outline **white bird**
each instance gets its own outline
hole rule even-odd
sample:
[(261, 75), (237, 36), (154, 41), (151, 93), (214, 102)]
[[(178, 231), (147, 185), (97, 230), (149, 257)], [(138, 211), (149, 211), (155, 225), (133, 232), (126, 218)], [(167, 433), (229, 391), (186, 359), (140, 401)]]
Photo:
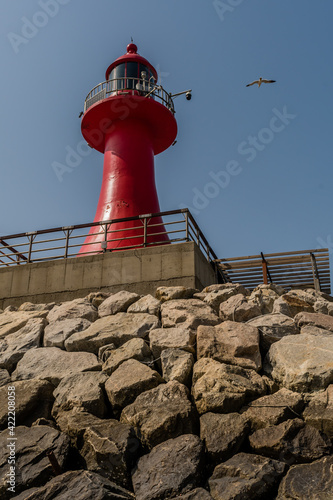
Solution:
[(262, 83), (273, 83), (277, 82), (274, 80), (270, 80), (264, 79), (261, 77), (260, 76), (259, 80), (256, 80), (246, 85), (246, 87), (256, 84), (258, 84), (258, 87), (260, 87)]

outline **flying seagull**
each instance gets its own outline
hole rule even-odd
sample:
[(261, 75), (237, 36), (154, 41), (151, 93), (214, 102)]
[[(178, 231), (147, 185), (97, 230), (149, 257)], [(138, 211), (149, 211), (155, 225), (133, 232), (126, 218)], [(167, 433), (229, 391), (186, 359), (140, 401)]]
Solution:
[(277, 82), (274, 80), (270, 80), (264, 79), (261, 77), (260, 76), (259, 80), (256, 80), (246, 85), (246, 87), (251, 86), (255, 84), (258, 84), (258, 87), (260, 87), (262, 83), (273, 83)]

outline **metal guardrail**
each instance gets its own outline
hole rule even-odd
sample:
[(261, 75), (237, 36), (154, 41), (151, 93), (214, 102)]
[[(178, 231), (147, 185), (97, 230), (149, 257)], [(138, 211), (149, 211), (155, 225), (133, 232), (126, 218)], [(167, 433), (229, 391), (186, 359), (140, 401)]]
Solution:
[[(104, 232), (104, 241), (108, 242), (115, 241), (121, 242), (122, 246), (117, 247), (116, 251), (123, 250), (191, 241), (195, 242), (207, 260), (215, 268), (214, 262), (217, 257), (188, 209), (177, 210), (143, 215), (134, 217), (82, 224), (9, 235), (0, 237), (0, 268), (52, 260), (76, 257), (80, 249), (84, 246), (85, 252), (80, 251), (80, 256), (96, 254), (96, 250), (89, 250), (92, 244), (96, 249), (96, 242), (84, 243), (87, 236), (94, 236), (90, 232), (91, 228), (96, 227), (96, 235)], [(114, 224), (125, 221), (134, 222), (125, 229), (114, 229)], [(133, 242), (133, 238), (137, 238), (138, 242), (135, 246), (126, 245), (127, 239)], [(168, 242), (159, 241), (161, 236), (167, 234), (169, 238)], [(154, 217), (164, 217), (163, 223), (154, 221)], [(132, 235), (124, 238), (123, 231), (132, 231)], [(103, 248), (102, 243), (100, 253), (115, 251)], [(121, 238), (117, 238), (118, 231), (122, 232)], [(133, 229), (137, 230), (137, 235), (133, 237)], [(223, 282), (223, 277), (219, 276), (219, 280)]]
[(145, 97), (159, 100), (164, 105), (174, 114), (175, 110), (173, 100), (170, 94), (164, 90), (162, 86), (143, 79), (131, 77), (124, 77), (105, 81), (97, 85), (90, 91), (85, 100), (84, 111), (85, 112), (95, 103), (106, 98), (118, 95), (139, 95)]

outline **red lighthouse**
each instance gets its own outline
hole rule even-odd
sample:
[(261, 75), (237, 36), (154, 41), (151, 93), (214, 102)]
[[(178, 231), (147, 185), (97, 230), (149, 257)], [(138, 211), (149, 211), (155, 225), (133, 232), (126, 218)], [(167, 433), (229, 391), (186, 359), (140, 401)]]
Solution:
[[(105, 243), (104, 230), (98, 226), (92, 227), (79, 253), (101, 252), (101, 248), (110, 250), (143, 245), (143, 230), (139, 227), (133, 228), (133, 221), (120, 221), (113, 223), (114, 219), (120, 219), (160, 212), (155, 183), (154, 166), (154, 156), (167, 149), (174, 141), (177, 134), (177, 125), (174, 116), (174, 107), (172, 97), (157, 82), (157, 72), (151, 64), (137, 53), (137, 46), (131, 42), (127, 47), (127, 53), (113, 62), (106, 71), (106, 81), (98, 85), (87, 95), (81, 125), (82, 135), (91, 147), (104, 154), (104, 165), (102, 185), (94, 222), (109, 221), (112, 237)], [(146, 241), (157, 243), (168, 242), (161, 217), (153, 217), (153, 224), (147, 227)]]

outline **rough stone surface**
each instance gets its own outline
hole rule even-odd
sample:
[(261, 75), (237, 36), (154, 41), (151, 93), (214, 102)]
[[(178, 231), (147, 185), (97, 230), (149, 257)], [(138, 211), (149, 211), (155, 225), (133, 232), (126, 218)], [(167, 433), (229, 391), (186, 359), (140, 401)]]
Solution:
[(159, 319), (154, 315), (140, 313), (134, 314), (128, 314), (123, 312), (114, 315), (101, 318), (93, 323), (87, 330), (73, 334), (65, 343), (65, 347), (67, 351), (84, 351), (98, 353), (99, 348), (108, 344), (113, 343), (117, 348), (134, 337), (146, 338), (150, 330), (159, 326)]
[(170, 348), (175, 349), (181, 349), (190, 352), (194, 354), (195, 352), (194, 343), (195, 345), (195, 336), (190, 328), (181, 327), (175, 328), (160, 328), (152, 330), (149, 335), (150, 343), (150, 348), (152, 352), (155, 359), (159, 358), (163, 350)]
[(290, 335), (295, 335), (299, 333), (299, 330), (291, 317), (278, 313), (273, 313), (271, 314), (265, 314), (252, 319), (247, 322), (247, 324), (257, 328), (260, 334), (260, 345), (263, 351), (268, 351), (270, 347), (273, 343), (278, 341), (285, 336)]
[(311, 400), (303, 413), (303, 417), (306, 423), (316, 428), (327, 435), (331, 440), (333, 437), (333, 386), (331, 383), (325, 391), (315, 394)]
[(211, 500), (212, 498), (208, 492), (208, 491), (202, 488), (197, 488), (194, 490), (190, 491), (190, 492), (183, 495), (177, 495), (176, 497), (172, 497), (172, 499), (170, 500), (176, 500), (174, 499), (181, 500)]
[(149, 294), (141, 298), (131, 305), (129, 307), (127, 310), (128, 313), (143, 313), (152, 314), (158, 316), (160, 311), (160, 309), (161, 301), (153, 297), (153, 296)]
[(111, 294), (112, 293), (104, 292), (92, 292), (86, 297), (89, 302), (95, 307), (98, 309), (98, 308), (102, 303), (104, 300), (108, 298)]
[(138, 294), (126, 291), (121, 291), (111, 295), (106, 299), (102, 302), (98, 309), (98, 313), (100, 317), (104, 317), (104, 316), (116, 314), (120, 312), (125, 312), (129, 306), (139, 299), (141, 297)]
[(107, 358), (102, 367), (103, 371), (110, 375), (124, 362), (130, 359), (134, 359), (147, 363), (152, 361), (152, 354), (147, 343), (143, 339), (139, 338), (133, 338), (127, 342), (117, 349), (109, 350)]
[(249, 420), (244, 416), (237, 413), (231, 413), (226, 415), (213, 413), (206, 413), (200, 417), (200, 437), (204, 444), (212, 463), (216, 465), (228, 459), (233, 455), (238, 452), (250, 430)]
[(271, 495), (272, 491), (284, 473), (287, 467), (285, 463), (257, 455), (244, 453), (239, 453), (227, 461), (221, 464), (216, 467), (213, 474), (209, 480), (210, 493), (214, 500), (260, 500), (275, 498)]
[(171, 381), (166, 384), (162, 384), (154, 389), (145, 392), (138, 396), (134, 403), (123, 409), (121, 416), (120, 421), (129, 424), (134, 427), (137, 435), (145, 447), (150, 448), (168, 439), (177, 437), (182, 434), (191, 433), (195, 433), (198, 429), (198, 424), (193, 406), (189, 400), (187, 388), (183, 385), (176, 381)]
[(55, 306), (55, 302), (50, 303), (46, 304), (35, 304), (30, 302), (26, 302), (22, 304), (16, 309), (19, 311), (49, 311)]
[(91, 322), (86, 319), (76, 318), (66, 319), (60, 320), (53, 322), (46, 326), (44, 334), (43, 347), (58, 347), (64, 350), (64, 344), (67, 339), (72, 335), (77, 332), (85, 330), (91, 325)]
[(104, 398), (103, 387), (107, 379), (107, 375), (101, 372), (93, 372), (89, 372), (79, 373), (63, 378), (57, 387), (54, 392), (55, 400), (52, 411), (53, 418), (61, 411), (67, 411), (75, 407), (80, 407), (98, 417), (104, 417), (107, 411)]
[(220, 304), (219, 315), (221, 319), (225, 321), (227, 320), (239, 322), (244, 322), (249, 320), (254, 317), (261, 315), (261, 311), (259, 307), (253, 302), (248, 301), (246, 297), (242, 294), (238, 294), (231, 297), (226, 301)]
[(304, 401), (302, 395), (291, 391), (287, 389), (283, 388), (271, 395), (264, 396), (250, 403), (248, 408), (244, 415), (251, 421), (251, 427), (253, 431), (261, 428), (278, 424), (286, 420), (300, 416), (304, 407)]
[(313, 306), (308, 301), (304, 300), (304, 296), (300, 297), (293, 293), (289, 292), (290, 293), (285, 294), (280, 297), (275, 301), (273, 309), (273, 313), (278, 313), (293, 317), (300, 312), (305, 311), (311, 313), (314, 311)]
[(254, 289), (249, 297), (249, 301), (255, 303), (260, 309), (262, 314), (267, 314), (272, 313), (275, 300), (282, 294), (284, 293), (284, 290), (271, 284), (272, 285), (260, 285), (255, 289)]
[(10, 373), (14, 370), (17, 363), (29, 349), (40, 347), (42, 337), (46, 323), (46, 320), (42, 318), (29, 319), (24, 327), (14, 333), (8, 335), (0, 340), (0, 368), (7, 369)]
[(194, 362), (194, 358), (192, 354), (188, 352), (184, 351), (180, 349), (164, 349), (161, 354), (161, 359), (162, 375), (165, 381), (168, 382), (172, 380), (176, 380), (182, 384), (189, 386), (191, 383), (191, 378), (193, 367)]
[[(68, 455), (70, 441), (67, 436), (48, 426), (38, 426), (32, 427), (18, 426), (15, 430), (15, 453), (16, 457), (15, 468), (16, 493), (20, 493), (23, 489), (42, 485), (53, 476), (53, 471), (49, 460), (46, 454), (49, 450), (53, 452), (61, 468), (63, 468)], [(5, 481), (8, 470), (8, 430), (4, 430), (0, 435), (0, 498), (5, 499), (10, 498), (14, 495), (7, 490), (7, 485)]]
[(47, 310), (37, 311), (4, 311), (0, 316), (0, 340), (8, 335), (17, 331), (24, 327), (29, 320), (35, 318), (45, 318), (49, 312)]
[(218, 315), (219, 311), (220, 303), (224, 302), (234, 295), (241, 294), (246, 295), (246, 292), (242, 285), (236, 285), (234, 286), (228, 286), (222, 289), (214, 289), (205, 293), (201, 295), (202, 300), (214, 310)]
[(89, 320), (91, 322), (95, 321), (98, 317), (97, 309), (91, 304), (87, 298), (79, 298), (71, 301), (64, 302), (60, 305), (54, 307), (48, 314), (47, 319), (49, 323), (66, 319), (78, 318), (85, 319)]
[(221, 321), (210, 306), (198, 299), (192, 299), (182, 300), (171, 300), (161, 305), (161, 314), (162, 324), (164, 328), (168, 328), (181, 326), (194, 329), (201, 325), (215, 325), (221, 322)]
[(236, 283), (227, 283), (225, 284), (216, 284), (210, 285), (206, 287), (202, 290), (203, 293), (207, 293), (223, 291), (226, 293), (227, 298), (228, 298), (233, 295), (239, 294), (248, 295), (250, 294), (249, 291), (244, 288), (243, 285)]
[(198, 292), (198, 290), (192, 288), (181, 286), (176, 286), (168, 287), (162, 286), (164, 287), (158, 287), (155, 294), (156, 298), (162, 302), (165, 302), (170, 300), (179, 299), (187, 299), (192, 298), (194, 293)]
[(0, 369), (0, 387), (1, 387), (5, 385), (10, 383), (11, 379), (9, 372), (5, 369)]
[(117, 412), (126, 406), (132, 403), (139, 394), (155, 387), (163, 381), (162, 377), (154, 370), (134, 359), (131, 359), (121, 364), (112, 374), (108, 379), (105, 385), (105, 389), (109, 400), (112, 406), (113, 411)]
[(69, 499), (82, 500), (135, 500), (134, 495), (130, 492), (98, 474), (85, 470), (79, 471), (69, 471), (52, 479), (42, 487), (29, 490), (12, 499), (15, 500), (43, 500), (47, 499), (58, 500), (65, 500)]
[(195, 363), (193, 370), (192, 395), (199, 413), (202, 414), (207, 412), (226, 413), (238, 411), (245, 403), (265, 394), (266, 390), (266, 385), (260, 376), (253, 370), (245, 369), (240, 367), (217, 362), (217, 361), (207, 358), (202, 358)]
[(198, 437), (193, 435), (183, 435), (169, 440), (156, 446), (149, 454), (144, 456), (139, 459), (137, 466), (132, 476), (134, 492), (137, 500), (169, 499), (177, 494), (185, 493), (200, 485), (201, 480), (203, 456), (203, 447), (202, 443)]
[(97, 426), (102, 423), (104, 424), (108, 423), (112, 426), (118, 423), (118, 421), (114, 419), (101, 419), (85, 411), (80, 407), (74, 407), (70, 410), (61, 412), (56, 415), (56, 422), (59, 429), (70, 437), (72, 445), (79, 449), (82, 447), (83, 435), (86, 429), (92, 427)]
[(332, 316), (333, 316), (333, 305), (332, 303), (325, 300), (317, 300), (314, 305), (313, 308), (315, 313), (326, 314)]
[(306, 462), (310, 462), (329, 454), (331, 450), (331, 443), (327, 436), (321, 434), (317, 429), (305, 424), (303, 420), (299, 419), (293, 419), (281, 423), (275, 426), (271, 426), (255, 431), (249, 438), (249, 442), (251, 447), (255, 453), (284, 461), (289, 464)]
[(294, 320), (298, 327), (308, 326), (312, 326), (320, 328), (333, 332), (333, 317), (323, 314), (301, 312), (295, 316)]
[(276, 500), (284, 500), (288, 499), (297, 500), (329, 500), (333, 498), (333, 476), (332, 472), (333, 464), (333, 457), (325, 457), (310, 464), (296, 465), (292, 466), (282, 480), (280, 484), (278, 495)]
[(302, 335), (284, 337), (278, 342), (272, 345), (266, 357), (264, 365), (265, 370), (275, 381), (291, 390), (298, 392), (307, 392), (326, 388), (329, 384), (333, 382), (333, 336), (325, 335), (312, 335), (300, 334)]
[[(51, 415), (51, 411), (54, 399), (53, 394), (54, 387), (49, 381), (34, 379), (32, 380), (22, 381), (8, 384), (0, 388), (0, 429), (5, 429), (8, 425), (8, 393), (15, 394), (15, 425), (31, 425), (38, 417), (48, 419)], [(11, 387), (15, 387), (14, 391)]]
[(259, 333), (257, 328), (248, 325), (230, 321), (224, 321), (223, 323), (214, 327), (206, 326), (199, 326), (197, 332), (197, 358), (211, 358), (224, 363), (232, 364), (258, 371), (261, 369), (261, 357), (259, 347)]
[(40, 348), (29, 350), (18, 363), (16, 368), (12, 375), (12, 381), (31, 379), (35, 378), (49, 380), (54, 386), (58, 385), (61, 379), (67, 376), (80, 372), (101, 370), (101, 366), (98, 362), (97, 357), (93, 354), (84, 352), (76, 353), (69, 353), (54, 347), (50, 348)]

